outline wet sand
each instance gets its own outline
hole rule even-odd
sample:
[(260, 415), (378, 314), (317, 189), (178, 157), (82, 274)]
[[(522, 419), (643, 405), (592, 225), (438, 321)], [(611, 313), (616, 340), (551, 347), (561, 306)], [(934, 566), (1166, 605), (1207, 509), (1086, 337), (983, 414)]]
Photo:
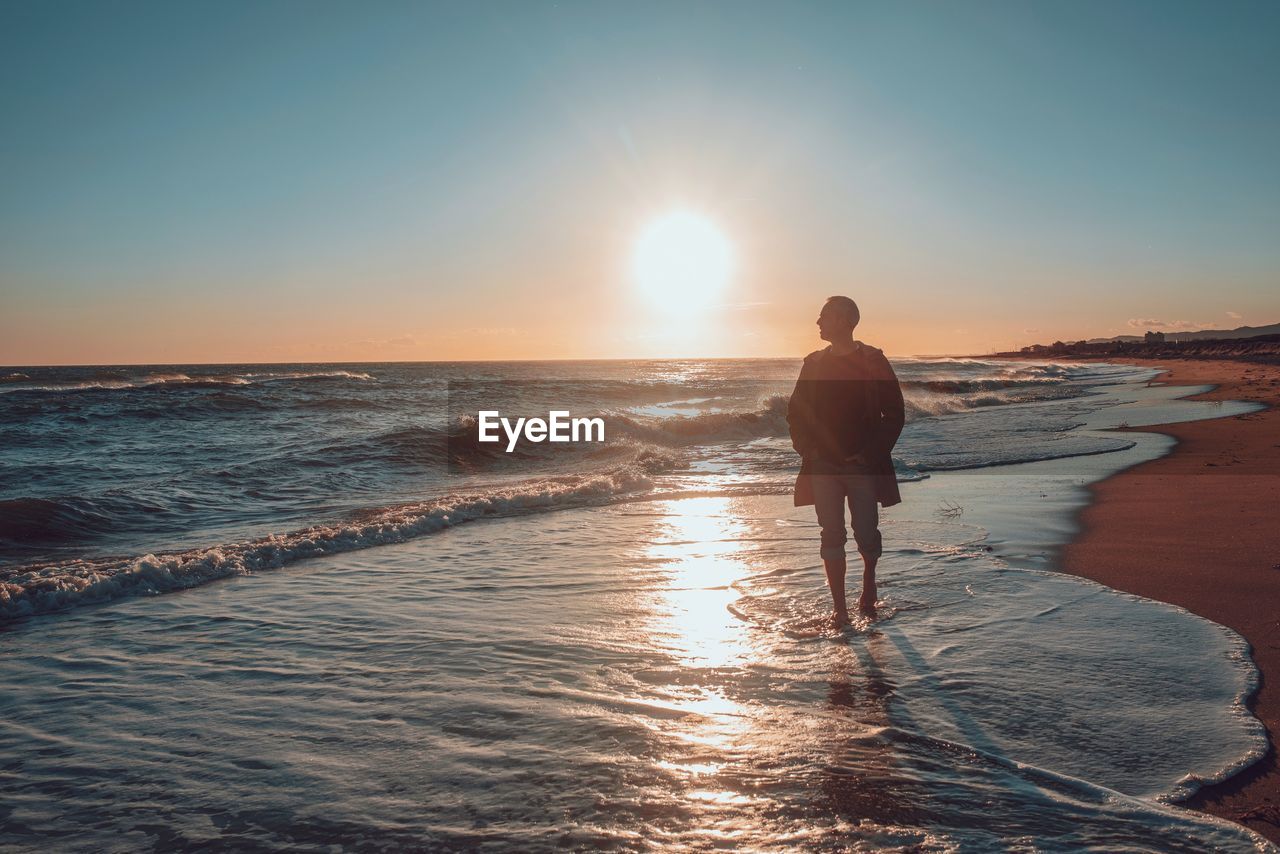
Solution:
[(1275, 747), (1280, 736), (1280, 535), (1277, 524), (1280, 499), (1280, 366), (1225, 360), (1173, 360), (1157, 363), (1169, 370), (1154, 381), (1181, 385), (1214, 384), (1214, 391), (1188, 399), (1260, 401), (1270, 408), (1256, 413), (1141, 429), (1173, 436), (1178, 443), (1172, 454), (1137, 466), (1091, 486), (1093, 501), (1080, 513), (1081, 532), (1061, 553), (1061, 569), (1127, 592), (1173, 604), (1236, 630), (1251, 644), (1261, 683), (1249, 706), (1266, 727), (1273, 747), (1261, 761), (1225, 782), (1205, 788), (1185, 805), (1243, 824), (1274, 841), (1280, 842), (1280, 776)]

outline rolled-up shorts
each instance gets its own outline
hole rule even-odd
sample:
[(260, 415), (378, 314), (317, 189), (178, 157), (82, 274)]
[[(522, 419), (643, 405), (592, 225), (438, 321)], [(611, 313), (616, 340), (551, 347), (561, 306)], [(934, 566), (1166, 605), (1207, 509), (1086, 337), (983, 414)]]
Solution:
[(874, 476), (863, 473), (847, 474), (816, 474), (811, 477), (817, 518), (821, 531), (821, 557), (825, 560), (844, 559), (847, 534), (844, 506), (848, 503), (857, 550), (865, 558), (878, 558), (882, 550), (882, 539), (878, 527), (878, 509)]

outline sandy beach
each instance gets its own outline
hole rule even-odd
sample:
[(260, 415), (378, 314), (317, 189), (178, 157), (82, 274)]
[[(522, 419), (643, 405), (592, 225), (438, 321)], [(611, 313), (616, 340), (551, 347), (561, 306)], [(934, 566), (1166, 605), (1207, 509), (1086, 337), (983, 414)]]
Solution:
[(1168, 369), (1155, 382), (1185, 385), (1214, 384), (1214, 391), (1190, 399), (1259, 401), (1268, 405), (1266, 410), (1227, 418), (1141, 428), (1173, 437), (1178, 443), (1172, 454), (1137, 466), (1091, 486), (1093, 501), (1080, 513), (1081, 532), (1063, 552), (1060, 566), (1067, 572), (1094, 579), (1116, 589), (1174, 604), (1238, 631), (1252, 646), (1254, 660), (1261, 673), (1260, 687), (1249, 706), (1268, 731), (1273, 748), (1264, 759), (1230, 780), (1204, 789), (1185, 805), (1240, 822), (1274, 841), (1280, 841), (1280, 776), (1274, 747), (1280, 734), (1280, 548), (1274, 520), (1280, 497), (1280, 412), (1274, 407), (1280, 395), (1280, 366), (1225, 360), (1180, 360), (1159, 363)]

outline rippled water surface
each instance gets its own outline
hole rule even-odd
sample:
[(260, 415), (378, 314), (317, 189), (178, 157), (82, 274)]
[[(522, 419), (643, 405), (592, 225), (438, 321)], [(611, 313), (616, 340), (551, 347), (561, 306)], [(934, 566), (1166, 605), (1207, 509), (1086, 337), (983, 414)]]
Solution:
[(658, 846), (947, 850), (1251, 850), (1249, 832), (1156, 802), (1190, 771), (1210, 772), (1254, 735), (1233, 702), (1247, 677), (1237, 640), (1210, 623), (1079, 580), (1003, 567), (983, 550), (981, 531), (960, 522), (902, 519), (886, 524), (882, 620), (839, 637), (818, 629), (824, 594), (808, 515), (779, 497), (644, 502), (465, 526), (426, 540), (314, 561), (156, 599), (137, 599), (34, 621), (3, 637), (5, 699), (1, 820), (13, 840), (116, 850), (211, 841), (234, 847), (469, 848), (489, 841), (524, 850), (571, 846), (640, 849)]
[[(411, 539), (469, 519), (604, 503), (660, 493), (784, 490), (793, 477), (797, 461), (787, 439), (786, 402), (799, 365), (790, 360), (367, 364), (363, 365), (247, 365), (0, 369), (0, 620), (143, 592), (180, 589), (227, 575), (287, 564), (295, 559)], [(966, 360), (902, 360), (898, 365), (910, 421), (895, 454), (901, 479), (918, 479), (930, 471), (1118, 450), (1133, 444), (1121, 436), (1086, 434), (1071, 428), (1098, 405), (1098, 389), (1151, 372), (1118, 366), (1037, 365)], [(605, 444), (523, 444), (514, 454), (478, 441), (476, 415), (483, 408), (514, 417), (542, 415), (556, 408), (607, 421)]]
[[(646, 363), (646, 380), (578, 378), (582, 409), (606, 412), (621, 428), (609, 447), (509, 460), (469, 445), (465, 417), (449, 410), (471, 387), (446, 381), (439, 411), (411, 406), (427, 366), (293, 368), (262, 381), (249, 368), (198, 381), (194, 368), (156, 379), (43, 390), (29, 373), (0, 395), (9, 443), (2, 452), (9, 509), (59, 504), (54, 515), (6, 515), (7, 622), (0, 623), (0, 843), (18, 850), (132, 850), (204, 846), (233, 850), (682, 849), (973, 851), (1274, 851), (1248, 830), (1179, 808), (1177, 799), (1248, 764), (1266, 747), (1261, 726), (1243, 708), (1257, 677), (1238, 635), (1180, 610), (1047, 571), (1092, 480), (1164, 450), (1165, 437), (1097, 428), (1236, 413), (1241, 407), (1183, 403), (1133, 369), (904, 362), (912, 418), (897, 452), (905, 503), (884, 512), (879, 618), (832, 633), (811, 508), (793, 508), (787, 490), (794, 467), (776, 394), (785, 395), (794, 363)], [(229, 385), (271, 400), (255, 419), (190, 412), (202, 394), (225, 394)], [(71, 491), (108, 522), (58, 531)], [(545, 400), (510, 374), (522, 366), (491, 366), (494, 394)], [(315, 400), (364, 399), (361, 416)], [(138, 514), (103, 497), (158, 507)], [(312, 423), (297, 414), (306, 405), (328, 412)]]

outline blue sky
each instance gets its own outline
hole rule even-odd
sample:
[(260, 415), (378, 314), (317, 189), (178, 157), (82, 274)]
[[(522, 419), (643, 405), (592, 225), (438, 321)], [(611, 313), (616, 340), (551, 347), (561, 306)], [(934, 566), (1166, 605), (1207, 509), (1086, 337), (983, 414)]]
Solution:
[[(848, 292), (863, 304), (864, 336), (896, 353), (951, 352), (1182, 325), (1226, 326), (1280, 322), (1280, 85), (1280, 6), (1273, 3), (319, 3), (9, 3), (0, 8), (3, 137), (0, 141), (0, 363), (669, 355), (781, 355), (812, 350), (815, 307), (829, 293)], [(735, 243), (741, 262), (727, 303), (695, 318), (647, 302), (627, 278), (628, 249), (645, 221), (676, 207), (705, 213)]]

